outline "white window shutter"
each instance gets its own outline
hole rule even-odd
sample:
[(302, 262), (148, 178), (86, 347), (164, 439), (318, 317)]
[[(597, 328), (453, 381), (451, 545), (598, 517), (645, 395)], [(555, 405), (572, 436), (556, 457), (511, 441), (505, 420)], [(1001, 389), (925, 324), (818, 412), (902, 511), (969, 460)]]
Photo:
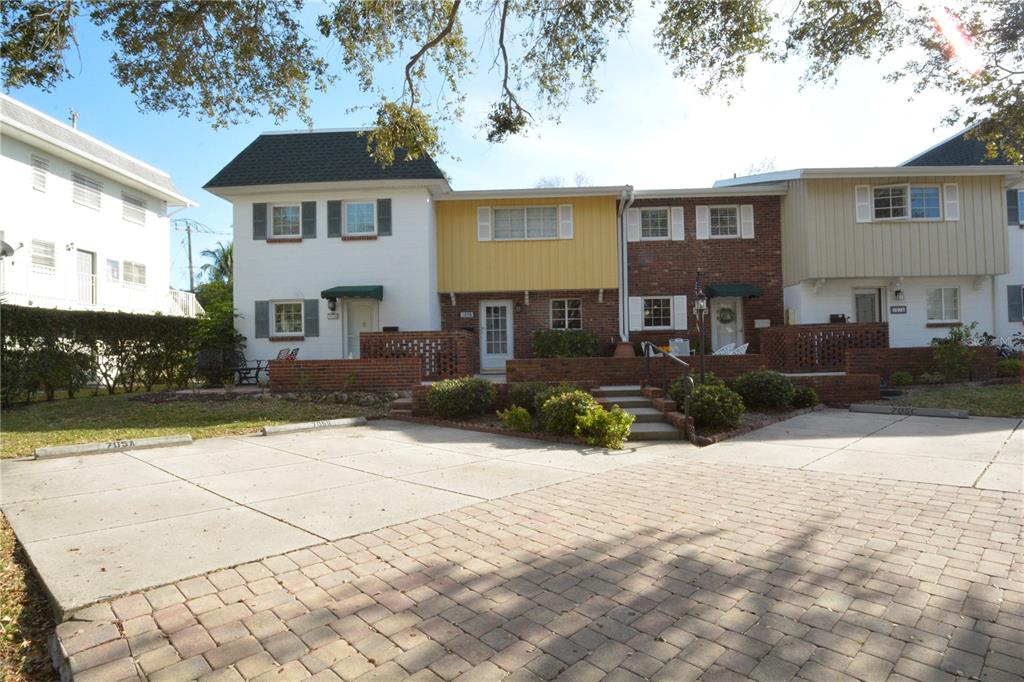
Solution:
[(710, 239), (710, 211), (708, 206), (698, 206), (695, 208), (696, 214), (696, 233), (697, 239)]
[(559, 226), (559, 239), (573, 239), (573, 207), (570, 203), (558, 206)]
[(643, 329), (643, 301), (642, 297), (629, 297), (628, 302), (628, 307), (629, 327), (630, 331), (637, 331)]
[(478, 241), (490, 241), (492, 238), (492, 213), (490, 207), (477, 207), (477, 231)]
[(861, 223), (872, 222), (872, 213), (871, 188), (867, 185), (858, 185), (855, 189), (856, 222)]
[(745, 239), (752, 239), (755, 237), (754, 222), (754, 214), (753, 205), (740, 205), (741, 238)]
[(685, 228), (683, 207), (672, 207), (670, 212), (671, 234), (671, 240), (685, 240)]
[(631, 208), (626, 211), (627, 235), (627, 241), (632, 242), (640, 241), (640, 210), (635, 208)]
[(945, 221), (960, 221), (959, 191), (957, 183), (947, 183), (943, 187)]
[(677, 295), (672, 297), (672, 316), (673, 320), (672, 325), (674, 329), (688, 329), (687, 300), (687, 295)]

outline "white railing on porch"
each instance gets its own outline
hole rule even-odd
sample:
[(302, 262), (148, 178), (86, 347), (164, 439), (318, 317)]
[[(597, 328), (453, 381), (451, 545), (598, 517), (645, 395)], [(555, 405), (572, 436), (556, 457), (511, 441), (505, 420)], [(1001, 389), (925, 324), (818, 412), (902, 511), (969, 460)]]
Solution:
[(179, 290), (171, 288), (169, 291), (168, 299), (169, 303), (168, 310), (168, 314), (189, 317), (195, 317), (204, 312), (203, 308), (199, 303), (194, 293)]

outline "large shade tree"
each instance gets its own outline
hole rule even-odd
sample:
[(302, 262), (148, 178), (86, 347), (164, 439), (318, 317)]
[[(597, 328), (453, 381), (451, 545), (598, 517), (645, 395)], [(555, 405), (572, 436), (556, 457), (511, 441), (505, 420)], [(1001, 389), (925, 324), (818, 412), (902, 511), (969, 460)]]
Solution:
[[(141, 109), (195, 115), (223, 127), (266, 112), (280, 120), (293, 111), (309, 123), (310, 92), (327, 90), (342, 71), (353, 74), (362, 90), (375, 96), (375, 121), (368, 138), (369, 150), (384, 164), (394, 162), (397, 148), (412, 157), (445, 150), (438, 127), (461, 117), (467, 78), (480, 68), (491, 76), (492, 102), (480, 123), (490, 141), (498, 142), (526, 131), (539, 120), (557, 117), (573, 96), (592, 102), (600, 93), (596, 69), (606, 59), (610, 39), (628, 33), (634, 9), (631, 0), (329, 0), (314, 21), (323, 41), (310, 39), (301, 0), (192, 0), (139, 2), (135, 0), (6, 0), (3, 4), (3, 83), (8, 87), (31, 85), (47, 89), (73, 74), (66, 61), (75, 43), (75, 22), (87, 20), (102, 28), (116, 79), (134, 93)], [(986, 143), (990, 152), (1020, 164), (1024, 137), (1024, 0), (949, 0), (943, 4), (915, 7), (896, 0), (791, 0), (784, 6), (770, 0), (653, 0), (659, 18), (652, 39), (679, 77), (693, 80), (705, 94), (740, 83), (751, 61), (805, 60), (807, 81), (835, 82), (841, 65), (852, 59), (880, 59), (904, 47), (915, 56), (889, 79), (910, 79), (915, 90), (940, 89), (953, 95), (957, 105), (945, 115), (945, 123), (975, 125), (970, 133)]]

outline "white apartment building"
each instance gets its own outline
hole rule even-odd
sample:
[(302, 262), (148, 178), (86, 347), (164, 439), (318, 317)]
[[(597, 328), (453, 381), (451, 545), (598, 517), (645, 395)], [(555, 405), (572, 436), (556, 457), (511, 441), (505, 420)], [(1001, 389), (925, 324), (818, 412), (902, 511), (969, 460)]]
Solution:
[(7, 304), (66, 309), (99, 310), (195, 316), (201, 310), (192, 294), (170, 287), (170, 214), (194, 204), (176, 189), (167, 174), (9, 97), (0, 94), (0, 238), (14, 253), (0, 260), (0, 297)]

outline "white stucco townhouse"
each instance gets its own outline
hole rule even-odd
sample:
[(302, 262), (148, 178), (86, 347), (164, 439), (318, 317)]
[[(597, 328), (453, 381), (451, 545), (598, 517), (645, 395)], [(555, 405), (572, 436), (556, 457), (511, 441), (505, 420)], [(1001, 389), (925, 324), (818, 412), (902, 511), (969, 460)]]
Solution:
[(370, 331), (428, 331), (441, 329), (435, 250), (434, 196), (451, 190), (445, 177), (432, 159), (400, 160), (383, 169), (367, 154), (366, 137), (354, 129), (261, 134), (205, 185), (206, 190), (233, 203), (234, 236), (234, 301), (238, 313), (237, 330), (244, 336), (249, 360), (272, 360), (284, 348), (299, 348), (298, 359), (359, 358), (359, 332)]
[(0, 260), (0, 294), (6, 304), (53, 308), (154, 313), (192, 316), (201, 311), (193, 295), (170, 287), (170, 214), (193, 204), (176, 189), (168, 174), (5, 95), (0, 95), (0, 238), (14, 253)]

